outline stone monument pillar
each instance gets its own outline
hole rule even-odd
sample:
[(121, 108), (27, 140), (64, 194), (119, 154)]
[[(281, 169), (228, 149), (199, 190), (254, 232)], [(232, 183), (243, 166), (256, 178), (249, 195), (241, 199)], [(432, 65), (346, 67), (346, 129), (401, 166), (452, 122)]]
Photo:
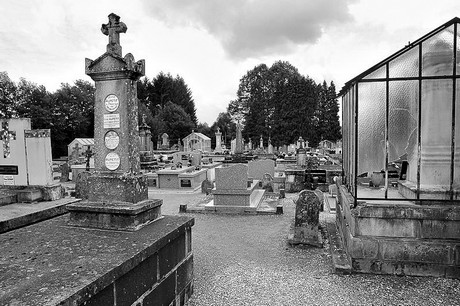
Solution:
[(217, 131), (215, 134), (216, 138), (216, 146), (214, 152), (220, 152), (218, 153), (222, 152), (222, 147), (221, 143), (222, 137), (221, 138), (222, 134), (220, 131), (219, 127), (218, 126)]
[(80, 226), (122, 230), (136, 230), (159, 218), (161, 214), (161, 200), (148, 200), (147, 178), (140, 172), (137, 81), (145, 72), (145, 60), (135, 61), (133, 55), (129, 53), (122, 57), (122, 50), (119, 37), (120, 33), (125, 33), (127, 29), (126, 25), (120, 21), (120, 17), (112, 13), (108, 16), (109, 20), (108, 24), (102, 25), (101, 31), (110, 37), (106, 52), (95, 60), (85, 59), (85, 71), (95, 82), (96, 89), (95, 94), (94, 118), (95, 124), (94, 131), (95, 171), (88, 179), (88, 200), (68, 206), (70, 213), (69, 224), (76, 226)]
[(243, 143), (242, 136), (241, 127), (239, 123), (239, 121), (236, 126), (236, 139), (235, 150), (235, 154), (242, 154), (243, 152)]
[(268, 154), (273, 154), (273, 145), (271, 144), (271, 140), (269, 136), (268, 141)]
[(140, 146), (141, 150), (139, 151), (146, 151), (151, 152), (153, 148), (152, 149), (151, 135), (150, 126), (148, 126), (145, 120), (146, 117), (144, 113), (143, 118), (142, 124), (143, 125), (139, 126)]
[(261, 134), (260, 139), (260, 141), (259, 148), (263, 149), (263, 137)]

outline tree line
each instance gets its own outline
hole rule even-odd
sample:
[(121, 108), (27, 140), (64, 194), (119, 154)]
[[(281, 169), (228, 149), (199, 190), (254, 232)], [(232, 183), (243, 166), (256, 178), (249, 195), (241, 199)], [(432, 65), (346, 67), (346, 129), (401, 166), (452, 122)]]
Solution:
[[(341, 133), (338, 114), (339, 110), (334, 82), (316, 84), (310, 77), (301, 75), (296, 68), (287, 62), (277, 61), (271, 67), (261, 64), (248, 71), (240, 80), (235, 100), (230, 101), (225, 112), (220, 113), (212, 125), (198, 122), (192, 92), (182, 77), (161, 72), (151, 80), (145, 77), (136, 82), (139, 102), (139, 124), (144, 120), (151, 128), (154, 147), (162, 133), (167, 132), (172, 145), (185, 137), (193, 130), (204, 134), (211, 138), (213, 148), (215, 144), (215, 133), (218, 127), (222, 133), (223, 143), (229, 146), (236, 133), (236, 121), (243, 125), (243, 138), (257, 144), (262, 135), (266, 147), (269, 136), (274, 147), (293, 143), (301, 136), (310, 142), (310, 146), (315, 146), (323, 139), (334, 141), (341, 139)], [(12, 81), (6, 72), (0, 72), (0, 118), (13, 118), (24, 117), (31, 118), (33, 129), (51, 129), (51, 142), (54, 157), (67, 155), (67, 145), (75, 138), (92, 138), (94, 134), (94, 97), (95, 89), (92, 82), (77, 79), (73, 85), (62, 83), (60, 88), (53, 92), (48, 92), (44, 86), (33, 83), (21, 78), (17, 83)]]

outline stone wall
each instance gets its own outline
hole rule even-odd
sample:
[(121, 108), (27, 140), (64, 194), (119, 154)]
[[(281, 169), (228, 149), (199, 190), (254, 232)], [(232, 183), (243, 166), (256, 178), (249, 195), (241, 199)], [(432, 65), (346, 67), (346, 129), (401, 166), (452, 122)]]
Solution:
[[(194, 223), (194, 219), (182, 216), (167, 216), (135, 232), (89, 230), (66, 225), (66, 216), (61, 216), (0, 235), (0, 258), (9, 258), (8, 262), (0, 267), (0, 286), (5, 294), (0, 295), (0, 305), (97, 305), (185, 305), (193, 291), (193, 260), (191, 227)], [(35, 235), (30, 235), (31, 230)]]
[(339, 186), (336, 220), (336, 224), (348, 255), (351, 259), (353, 271), (367, 273), (447, 277), (452, 278), (460, 278), (460, 205), (418, 205), (411, 203), (404, 204), (380, 203), (373, 204), (363, 203), (352, 209), (353, 199), (344, 186)]

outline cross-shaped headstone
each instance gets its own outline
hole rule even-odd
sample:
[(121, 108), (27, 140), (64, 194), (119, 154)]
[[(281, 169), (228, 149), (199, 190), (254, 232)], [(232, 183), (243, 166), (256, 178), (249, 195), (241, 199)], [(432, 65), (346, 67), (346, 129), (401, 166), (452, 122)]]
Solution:
[(10, 156), (10, 140), (16, 140), (16, 132), (14, 131), (10, 131), (9, 129), (9, 125), (8, 121), (3, 121), (2, 124), (2, 128), (0, 131), (0, 139), (2, 140), (3, 144), (3, 157), (5, 158), (9, 158)]
[(108, 17), (110, 22), (107, 24), (102, 24), (101, 30), (103, 34), (109, 36), (109, 43), (107, 46), (107, 53), (110, 53), (114, 55), (122, 56), (122, 48), (120, 44), (120, 33), (124, 33), (127, 31), (127, 27), (124, 23), (119, 21), (120, 17), (112, 12)]
[(90, 146), (87, 146), (87, 150), (85, 151), (86, 163), (86, 171), (89, 171), (90, 169), (90, 158), (92, 157), (93, 153), (91, 150)]

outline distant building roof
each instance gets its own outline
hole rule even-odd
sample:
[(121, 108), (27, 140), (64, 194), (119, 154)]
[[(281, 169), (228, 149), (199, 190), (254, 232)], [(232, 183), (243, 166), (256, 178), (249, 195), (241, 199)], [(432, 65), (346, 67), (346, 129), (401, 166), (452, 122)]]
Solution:
[(192, 133), (185, 137), (184, 139), (186, 139), (192, 137), (194, 135), (198, 137), (203, 139), (204, 140), (212, 140), (209, 137), (201, 133), (196, 132), (192, 132)]
[(67, 146), (75, 146), (75, 143), (77, 143), (81, 146), (82, 146), (94, 145), (94, 138), (76, 138)]

